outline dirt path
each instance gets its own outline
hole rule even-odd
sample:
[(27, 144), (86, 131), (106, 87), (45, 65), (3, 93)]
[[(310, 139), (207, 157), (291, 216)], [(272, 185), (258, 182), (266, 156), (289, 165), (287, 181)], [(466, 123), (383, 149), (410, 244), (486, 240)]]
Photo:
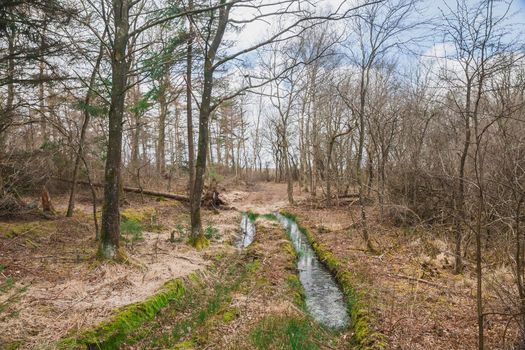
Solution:
[[(235, 190), (227, 192), (224, 196), (228, 203), (229, 203), (239, 211), (251, 211), (263, 214), (273, 212), (288, 205), (286, 184), (267, 182), (261, 182), (256, 184), (247, 191)], [(294, 188), (294, 197), (297, 201), (306, 198), (304, 193), (299, 193), (299, 187)]]
[(273, 349), (294, 350), (347, 349), (348, 332), (330, 332), (321, 327), (305, 312), (302, 287), (297, 277), (295, 265), (295, 254), (283, 228), (276, 222), (257, 218), (257, 234), (254, 242), (247, 248), (217, 258), (204, 277), (195, 286), (189, 285), (186, 289), (187, 294), (182, 301), (167, 307), (153, 320), (141, 326), (141, 331), (128, 336), (121, 348), (126, 350), (153, 349), (236, 349), (240, 350)]

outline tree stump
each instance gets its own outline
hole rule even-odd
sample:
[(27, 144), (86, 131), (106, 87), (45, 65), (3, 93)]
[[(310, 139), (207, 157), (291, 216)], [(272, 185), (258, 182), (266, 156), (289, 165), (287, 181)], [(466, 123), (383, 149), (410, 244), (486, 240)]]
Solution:
[(41, 198), (43, 213), (49, 215), (55, 215), (55, 211), (52, 204), (51, 199), (51, 197), (45, 185), (43, 186), (42, 187)]

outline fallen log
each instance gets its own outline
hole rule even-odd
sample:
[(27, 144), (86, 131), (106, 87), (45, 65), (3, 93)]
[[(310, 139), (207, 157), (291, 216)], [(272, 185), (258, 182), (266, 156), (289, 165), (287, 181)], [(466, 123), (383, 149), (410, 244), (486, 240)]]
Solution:
[[(133, 193), (143, 194), (152, 196), (161, 197), (172, 199), (184, 202), (189, 202), (189, 197), (183, 195), (166, 192), (162, 192), (144, 189), (124, 186), (122, 187), (123, 191)], [(72, 180), (57, 178), (53, 179), (63, 182), (72, 183)], [(90, 186), (90, 182), (77, 180), (78, 184), (86, 185)], [(97, 183), (92, 183), (92, 185), (96, 187), (103, 188), (105, 184)]]

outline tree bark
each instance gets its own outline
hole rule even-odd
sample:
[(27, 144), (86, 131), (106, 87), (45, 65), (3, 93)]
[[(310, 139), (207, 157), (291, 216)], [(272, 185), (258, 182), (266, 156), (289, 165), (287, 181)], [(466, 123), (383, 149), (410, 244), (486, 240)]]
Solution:
[(165, 136), (166, 120), (168, 112), (167, 96), (169, 88), (169, 71), (167, 68), (165, 75), (161, 79), (159, 99), (160, 111), (159, 115), (157, 148), (156, 163), (157, 174), (162, 176), (165, 172), (166, 161), (165, 156)]
[(119, 245), (120, 231), (120, 216), (119, 207), (121, 174), (122, 148), (122, 138), (124, 107), (128, 72), (129, 68), (126, 55), (129, 32), (129, 0), (113, 0), (114, 25), (115, 31), (111, 61), (112, 65), (112, 77), (111, 100), (109, 115), (109, 133), (105, 174), (104, 199), (102, 213), (101, 238), (99, 248), (99, 255), (104, 258), (113, 259), (117, 257)]
[[(186, 101), (187, 123), (188, 157), (189, 180), (188, 187), (189, 196), (192, 197), (192, 193), (195, 181), (195, 163), (194, 159), (195, 155), (194, 146), (192, 103), (192, 76), (193, 54), (193, 42), (194, 32), (192, 18), (188, 16), (189, 30), (189, 36), (187, 45), (186, 70)], [(189, 12), (193, 9), (193, 0), (189, 0), (188, 5)]]
[(3, 112), (0, 116), (0, 154), (5, 153), (6, 131), (12, 121), (13, 116), (14, 102), (15, 92), (14, 88), (15, 62), (13, 58), (15, 55), (15, 37), (16, 33), (14, 29), (10, 29), (12, 30), (8, 30), (8, 49), (9, 57), (7, 61), (7, 77), (9, 81), (7, 85), (7, 91), (6, 106)]
[(360, 86), (360, 95), (359, 118), (359, 136), (356, 169), (356, 177), (358, 185), (361, 218), (362, 234), (368, 249), (373, 250), (368, 231), (366, 213), (364, 199), (365, 201), (365, 188), (362, 176), (362, 165), (364, 149), (365, 135), (365, 121), (364, 119), (367, 89), (368, 89), (369, 73), (369, 67), (362, 67)]
[(458, 195), (457, 202), (458, 218), (456, 218), (455, 267), (455, 273), (461, 273), (463, 267), (461, 250), (462, 252), (462, 225), (466, 217), (465, 210), (465, 170), (466, 162), (471, 141), (470, 113), (471, 105), (471, 89), (470, 78), (466, 78), (468, 79), (467, 85), (465, 123), (465, 138), (459, 164), (458, 175)]
[[(194, 186), (190, 196), (191, 224), (191, 231), (193, 243), (196, 248), (201, 248), (207, 243), (202, 231), (200, 210), (201, 200), (203, 189), (208, 147), (209, 119), (212, 110), (211, 103), (214, 67), (213, 65), (216, 53), (222, 40), (228, 20), (231, 4), (220, 8), (219, 13), (219, 17), (217, 29), (212, 41), (204, 58), (204, 69), (203, 76), (204, 78), (202, 96), (200, 107), (199, 120), (199, 132), (197, 157), (195, 167), (195, 175)], [(225, 4), (225, 0), (221, 0), (221, 4)]]

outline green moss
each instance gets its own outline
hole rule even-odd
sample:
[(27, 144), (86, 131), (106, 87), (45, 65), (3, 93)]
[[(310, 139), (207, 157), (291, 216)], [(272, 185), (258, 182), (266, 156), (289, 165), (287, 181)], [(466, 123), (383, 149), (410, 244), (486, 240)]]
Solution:
[(15, 223), (0, 223), (0, 233), (6, 238), (13, 238), (22, 235), (30, 234), (33, 235), (43, 235), (48, 234), (54, 231), (56, 226), (56, 221), (51, 221), (46, 220), (42, 221), (38, 221)]
[(290, 291), (289, 292), (290, 294), (293, 298), (294, 303), (301, 308), (304, 309), (306, 308), (305, 300), (306, 300), (305, 292), (303, 287), (297, 275), (295, 274), (289, 274), (287, 277), (287, 283)]
[(117, 349), (120, 344), (125, 340), (126, 336), (138, 328), (145, 322), (154, 318), (157, 313), (171, 302), (179, 299), (183, 297), (185, 293), (184, 283), (180, 278), (166, 283), (160, 292), (142, 302), (129, 305), (118, 310), (110, 320), (103, 322), (94, 328), (83, 333), (78, 336), (74, 336), (64, 340), (57, 344), (57, 349), (76, 349), (80, 347), (95, 347), (102, 350), (107, 349)]
[(355, 277), (351, 272), (345, 270), (344, 266), (332, 253), (326, 246), (317, 242), (311, 232), (304, 227), (300, 225), (296, 215), (282, 210), (280, 214), (295, 221), (298, 225), (300, 230), (307, 238), (319, 259), (328, 269), (334, 276), (342, 288), (346, 298), (347, 307), (351, 317), (351, 326), (354, 332), (353, 341), (358, 348), (364, 350), (379, 350), (386, 349), (387, 345), (384, 335), (374, 330), (372, 326), (374, 322), (369, 306), (366, 303), (366, 297), (353, 288)]
[(126, 220), (144, 223), (149, 221), (155, 217), (156, 213), (155, 208), (151, 207), (143, 207), (138, 209), (134, 208), (127, 208), (121, 211), (121, 215), (124, 220)]
[(259, 216), (259, 214), (257, 214), (251, 211), (250, 210), (247, 214), (248, 217), (252, 223), (256, 221), (256, 220)]
[(255, 261), (248, 262), (246, 265), (246, 270), (251, 273), (255, 272), (256, 271), (260, 268), (260, 261), (258, 260), (253, 260)]
[(195, 237), (190, 238), (190, 244), (195, 248), (198, 250), (201, 250), (209, 246), (209, 240), (203, 235), (205, 234), (200, 234)]
[(285, 251), (288, 253), (293, 260), (297, 260), (297, 259), (299, 256), (295, 249), (293, 247), (291, 243), (289, 242), (287, 242), (284, 246)]
[(195, 348), (195, 345), (193, 341), (189, 340), (188, 341), (184, 341), (177, 344), (171, 349), (173, 350), (191, 350)]
[(249, 211), (246, 213), (251, 222), (254, 223), (258, 218), (262, 218), (273, 221), (277, 221), (277, 219), (275, 215), (273, 214), (259, 214), (252, 211)]
[(240, 313), (239, 309), (235, 308), (231, 308), (233, 309), (226, 310), (223, 314), (222, 318), (224, 322), (230, 322), (239, 317)]

